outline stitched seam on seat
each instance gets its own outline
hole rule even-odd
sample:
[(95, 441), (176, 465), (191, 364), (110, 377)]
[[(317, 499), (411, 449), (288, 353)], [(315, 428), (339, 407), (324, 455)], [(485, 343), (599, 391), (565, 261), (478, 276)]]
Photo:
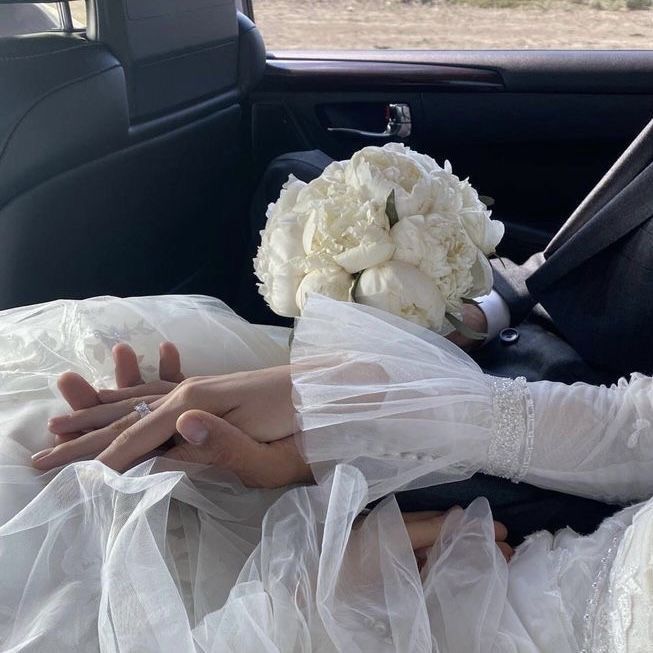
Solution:
[(36, 58), (58, 54), (65, 52), (71, 52), (83, 48), (91, 48), (98, 49), (99, 44), (88, 44), (84, 43), (82, 44), (77, 44), (67, 48), (35, 54), (16, 56), (6, 56), (0, 57), (0, 62), (5, 62), (26, 60)]
[(50, 90), (35, 101), (23, 114), (10, 130), (0, 151), (0, 167), (1, 167), (7, 150), (12, 139), (22, 123), (33, 110), (46, 99), (64, 89), (77, 84), (102, 75), (117, 68), (121, 68), (120, 64), (117, 63), (102, 70), (84, 76), (68, 82)]

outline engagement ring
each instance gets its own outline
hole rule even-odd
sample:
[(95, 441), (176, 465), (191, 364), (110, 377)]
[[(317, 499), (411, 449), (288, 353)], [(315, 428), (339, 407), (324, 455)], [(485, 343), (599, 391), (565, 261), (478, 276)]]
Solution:
[(152, 412), (150, 408), (144, 400), (135, 406), (134, 409), (138, 414), (140, 419), (144, 418)]

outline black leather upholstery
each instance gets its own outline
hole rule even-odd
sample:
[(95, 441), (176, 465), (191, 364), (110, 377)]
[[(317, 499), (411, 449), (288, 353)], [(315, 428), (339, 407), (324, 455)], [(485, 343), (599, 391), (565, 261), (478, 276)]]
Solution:
[(87, 161), (97, 158), (126, 144), (129, 124), (123, 71), (115, 57), (101, 44), (91, 43), (77, 36), (61, 35), (0, 39), (0, 208), (20, 193), (57, 174)]
[(89, 38), (103, 42), (114, 52), (123, 65), (127, 79), (132, 120), (144, 120), (220, 94), (237, 87), (239, 35), (237, 12), (233, 0), (124, 0), (120, 2), (105, 0), (97, 3), (89, 24)]
[[(242, 105), (246, 94), (260, 78), (265, 65), (265, 49), (256, 28), (245, 17), (237, 19), (233, 2), (190, 0), (152, 0), (148, 4), (153, 14), (167, 20), (169, 8), (197, 7), (197, 19), (204, 15), (202, 8), (215, 6), (222, 12), (233, 12), (233, 27), (213, 37), (205, 24), (195, 32), (188, 23), (186, 35), (198, 34), (207, 42), (190, 51), (158, 52), (150, 80), (136, 88), (148, 75), (134, 76), (135, 62), (129, 59), (132, 50), (76, 35), (54, 34), (0, 39), (0, 309), (63, 297), (83, 297), (103, 294), (132, 295), (174, 291), (212, 293), (236, 304), (238, 286), (233, 279), (234, 260), (243, 261), (247, 242), (247, 192), (244, 185), (249, 167), (248, 130), (242, 123)], [(111, 0), (97, 0), (97, 10), (118, 5)], [(203, 60), (201, 71), (187, 63)]]
[(264, 42), (260, 33), (255, 24), (244, 14), (238, 13), (239, 40), (238, 61), (238, 82), (241, 93), (245, 95), (261, 81), (265, 72), (266, 62), (266, 51)]

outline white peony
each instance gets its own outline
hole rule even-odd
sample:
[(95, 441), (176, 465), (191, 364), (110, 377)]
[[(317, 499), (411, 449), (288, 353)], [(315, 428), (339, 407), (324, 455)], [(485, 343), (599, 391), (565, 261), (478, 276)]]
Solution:
[(351, 301), (350, 293), (354, 280), (352, 276), (341, 268), (335, 267), (311, 271), (304, 277), (299, 286), (296, 295), (296, 303), (302, 312), (305, 306), (309, 293), (315, 293), (340, 301)]
[(353, 155), (345, 171), (345, 178), (349, 186), (359, 189), (366, 196), (372, 198), (385, 209), (387, 199), (391, 192), (395, 190), (395, 204), (399, 218), (409, 215), (429, 212), (433, 197), (429, 172), (422, 164), (423, 156), (417, 155), (403, 144), (392, 143), (381, 147), (371, 146), (364, 148)]
[(463, 187), (458, 177), (451, 172), (451, 168), (448, 161), (445, 164), (445, 168), (431, 173), (430, 177), (432, 198), (431, 213), (436, 213), (450, 217), (457, 217), (463, 209), (464, 203)]
[(354, 294), (356, 302), (384, 310), (431, 329), (442, 330), (444, 321), (446, 308), (446, 303), (433, 280), (412, 265), (398, 261), (390, 261), (381, 265), (365, 270), (362, 274)]
[(273, 311), (281, 316), (294, 317), (300, 314), (295, 299), (298, 287), (305, 273), (305, 259), (301, 240), (303, 229), (298, 216), (293, 210), (298, 194), (306, 184), (291, 176), (283, 188), (279, 200), (268, 207), (266, 228), (261, 232), (262, 239), (254, 263), (255, 274), (259, 280), (259, 291)]
[(490, 212), (486, 210), (477, 210), (475, 211), (462, 211), (460, 217), (461, 223), (472, 241), (486, 256), (494, 254), (499, 243), (503, 237), (505, 230), (504, 224), (499, 221), (490, 219)]
[(346, 249), (340, 254), (334, 256), (334, 260), (348, 272), (353, 274), (387, 261), (391, 258), (395, 250), (395, 246), (391, 240), (387, 231), (382, 232), (373, 230), (369, 230), (361, 240), (357, 246)]
[(288, 213), (294, 211), (297, 203), (300, 192), (308, 185), (291, 174), (288, 179), (283, 185), (278, 200), (274, 203), (269, 204), (266, 216), (269, 220)]
[[(504, 232), (503, 224), (490, 219), (491, 215), (468, 180), (461, 180), (454, 174), (448, 161), (441, 167), (431, 157), (414, 152), (402, 144), (393, 143), (380, 147), (367, 147), (354, 154), (351, 160), (331, 163), (318, 178), (306, 185), (291, 176), (277, 201), (268, 208), (268, 219), (254, 264), (260, 292), (273, 310), (280, 315), (297, 316), (302, 311), (308, 295), (313, 292), (348, 302), (355, 274), (362, 273), (356, 293), (357, 301), (381, 308), (444, 333), (451, 326), (445, 319), (445, 312), (462, 317), (463, 299), (488, 294), (492, 285), (492, 269), (486, 257), (495, 250)], [(397, 223), (391, 227), (386, 207), (390, 193), (394, 193)]]
[(477, 259), (471, 269), (473, 284), (472, 288), (467, 296), (473, 298), (481, 297), (490, 293), (493, 287), (494, 279), (492, 266), (486, 256), (479, 252)]
[(328, 266), (336, 263), (352, 274), (390, 259), (394, 251), (394, 246), (389, 235), (389, 223), (385, 211), (385, 206), (363, 197), (353, 188), (346, 186), (332, 188), (326, 197), (311, 197), (312, 188), (310, 183), (300, 197), (303, 211), (310, 210), (303, 231), (302, 242), (309, 268)]
[(458, 220), (436, 214), (410, 216), (399, 221), (391, 230), (391, 236), (396, 246), (394, 259), (413, 265), (433, 280), (452, 312), (459, 313), (462, 298), (482, 295), (488, 280), (488, 270), (479, 259), (479, 251)]

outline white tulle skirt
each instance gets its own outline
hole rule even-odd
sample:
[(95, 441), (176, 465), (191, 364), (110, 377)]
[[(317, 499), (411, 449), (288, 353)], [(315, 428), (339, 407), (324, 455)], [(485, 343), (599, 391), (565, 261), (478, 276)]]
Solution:
[[(336, 463), (321, 471), (319, 485), (274, 491), (246, 489), (231, 475), (205, 467), (175, 467), (166, 459), (149, 460), (121, 476), (94, 461), (79, 462), (41, 476), (31, 467), (29, 455), (51, 444), (47, 418), (67, 410), (54, 385), (59, 374), (73, 369), (98, 386), (111, 385), (113, 369), (110, 352), (113, 343), (128, 342), (142, 355), (145, 374), (155, 375), (158, 342), (170, 339), (180, 347), (185, 375), (218, 374), (288, 362), (287, 330), (249, 325), (214, 298), (177, 296), (129, 299), (101, 298), (80, 302), (62, 301), (0, 313), (0, 651), (252, 652), (362, 651), (522, 652), (635, 651), (630, 634), (635, 619), (641, 632), (651, 619), (640, 600), (626, 612), (615, 603), (619, 582), (640, 583), (645, 599), (651, 589), (641, 582), (642, 560), (650, 560), (651, 507), (645, 503), (625, 510), (603, 524), (594, 536), (580, 537), (570, 531), (534, 534), (507, 565), (496, 547), (488, 502), (479, 497), (467, 510), (451, 512), (423, 570), (419, 572), (395, 499), (384, 499), (362, 520), (359, 514), (380, 487), (360, 466)], [(451, 354), (447, 366), (470, 365), (463, 355)], [(384, 480), (383, 491), (398, 489), (408, 481), (398, 475), (394, 488)], [(384, 328), (370, 317), (362, 328)], [(339, 343), (347, 350), (347, 331), (341, 331)], [(406, 337), (416, 335), (407, 324)], [(623, 628), (615, 628), (615, 613)]]

